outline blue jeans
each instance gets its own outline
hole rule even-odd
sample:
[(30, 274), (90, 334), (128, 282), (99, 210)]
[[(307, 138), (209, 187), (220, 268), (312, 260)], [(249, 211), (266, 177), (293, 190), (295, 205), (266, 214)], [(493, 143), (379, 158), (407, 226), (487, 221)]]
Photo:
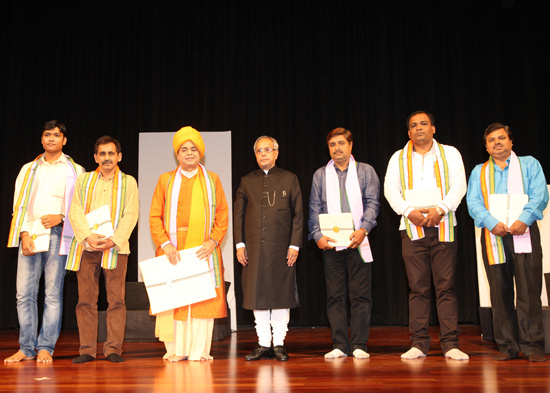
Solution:
[[(63, 303), (63, 287), (65, 275), (65, 268), (66, 256), (58, 256), (62, 230), (62, 225), (51, 228), (49, 251), (38, 253), (32, 256), (25, 256), (21, 254), (21, 247), (19, 251), (16, 288), (17, 292), (17, 307), (20, 330), (19, 342), (21, 351), (28, 357), (33, 357), (41, 350), (46, 350), (53, 355), (55, 345), (60, 334)], [(37, 294), (42, 273), (44, 273), (45, 291), (44, 309), (42, 319), (42, 324), (39, 335), (37, 338), (38, 319)]]

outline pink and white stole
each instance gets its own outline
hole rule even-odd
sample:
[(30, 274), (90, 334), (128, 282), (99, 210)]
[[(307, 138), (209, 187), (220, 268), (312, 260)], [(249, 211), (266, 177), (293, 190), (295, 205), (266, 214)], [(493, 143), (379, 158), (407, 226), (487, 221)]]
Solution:
[[(507, 188), (509, 194), (525, 194), (524, 189), (523, 178), (520, 161), (516, 154), (512, 150), (508, 171)], [(490, 265), (506, 263), (506, 260), (502, 237), (493, 235), (486, 227), (484, 231), (488, 261)], [(488, 161), (482, 166), (480, 178), (482, 194), (486, 208), (489, 209), (489, 195), (495, 193), (495, 165), (493, 157), (490, 157)], [(515, 253), (532, 253), (532, 246), (530, 237), (529, 228), (523, 235), (513, 235), (514, 249)]]

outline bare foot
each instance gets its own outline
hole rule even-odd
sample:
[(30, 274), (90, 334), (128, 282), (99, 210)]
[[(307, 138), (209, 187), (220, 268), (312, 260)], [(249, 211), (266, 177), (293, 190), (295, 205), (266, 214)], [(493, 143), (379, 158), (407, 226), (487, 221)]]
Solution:
[(189, 361), (199, 361), (201, 362), (209, 360), (213, 360), (213, 357), (208, 355), (209, 356), (203, 356), (200, 358), (188, 358)]
[(187, 357), (185, 356), (177, 356), (175, 355), (168, 358), (168, 360), (172, 362), (177, 362), (185, 360), (187, 360)]
[(14, 363), (26, 360), (34, 360), (35, 357), (27, 357), (22, 351), (18, 351), (13, 355), (5, 359), (4, 360), (5, 363)]
[(53, 360), (52, 355), (46, 350), (40, 350), (37, 357), (37, 362), (40, 363), (51, 363)]

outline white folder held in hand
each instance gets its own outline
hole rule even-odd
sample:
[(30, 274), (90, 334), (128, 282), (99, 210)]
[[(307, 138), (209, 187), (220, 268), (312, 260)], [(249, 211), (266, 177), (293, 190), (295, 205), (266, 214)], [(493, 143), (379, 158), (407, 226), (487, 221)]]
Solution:
[(350, 237), (354, 230), (353, 218), (351, 213), (341, 213), (337, 214), (319, 214), (319, 221), (321, 232), (324, 235), (336, 240), (336, 242), (329, 242), (330, 245), (336, 247), (347, 247), (351, 242)]
[(86, 216), (90, 230), (95, 234), (103, 235), (106, 239), (114, 236), (113, 225), (111, 219), (110, 209), (108, 205), (105, 205), (91, 212), (89, 212)]
[(405, 190), (405, 200), (410, 203), (410, 205), (416, 209), (427, 208), (434, 208), (438, 206), (442, 201), (441, 190), (440, 188), (431, 188), (429, 189), (413, 189)]
[(173, 309), (216, 297), (216, 293), (209, 270), (208, 261), (197, 259), (196, 252), (201, 246), (179, 251), (181, 259), (176, 265), (172, 265), (166, 256), (162, 256), (139, 262), (139, 265), (149, 298), (152, 314)]
[(508, 227), (512, 225), (516, 221), (517, 221), (529, 199), (527, 194), (489, 194), (489, 208), (491, 215)]
[(33, 251), (36, 253), (41, 252), (45, 252), (49, 250), (51, 228), (46, 229), (42, 224), (41, 220), (36, 220), (28, 223), (28, 232), (31, 237), (33, 241), (34, 247)]

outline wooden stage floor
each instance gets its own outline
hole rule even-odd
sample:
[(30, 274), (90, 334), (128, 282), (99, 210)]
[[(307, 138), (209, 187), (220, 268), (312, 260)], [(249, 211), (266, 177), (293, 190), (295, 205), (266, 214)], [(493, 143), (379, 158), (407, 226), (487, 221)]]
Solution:
[[(34, 361), (0, 365), (0, 391), (21, 392), (206, 392), (435, 392), (550, 392), (550, 363), (529, 363), (525, 357), (503, 363), (491, 360), (496, 353), (496, 345), (481, 341), (479, 326), (462, 326), (461, 349), (470, 355), (470, 361), (456, 361), (444, 359), (437, 338), (437, 328), (431, 328), (432, 349), (426, 358), (406, 361), (398, 356), (409, 348), (407, 327), (372, 327), (368, 348), (371, 358), (364, 361), (351, 357), (325, 361), (323, 355), (331, 349), (330, 328), (291, 328), (285, 342), (291, 359), (287, 362), (268, 360), (248, 362), (242, 358), (256, 345), (255, 331), (250, 328), (242, 329), (212, 346), (213, 361), (172, 363), (161, 360), (165, 347), (160, 343), (125, 343), (124, 352), (125, 362), (116, 364), (106, 361), (102, 355), (90, 363), (75, 366), (70, 360), (78, 355), (78, 332), (73, 330), (63, 331), (58, 343), (52, 364), (38, 364)], [(3, 359), (18, 350), (18, 331), (0, 331), (0, 357)]]

